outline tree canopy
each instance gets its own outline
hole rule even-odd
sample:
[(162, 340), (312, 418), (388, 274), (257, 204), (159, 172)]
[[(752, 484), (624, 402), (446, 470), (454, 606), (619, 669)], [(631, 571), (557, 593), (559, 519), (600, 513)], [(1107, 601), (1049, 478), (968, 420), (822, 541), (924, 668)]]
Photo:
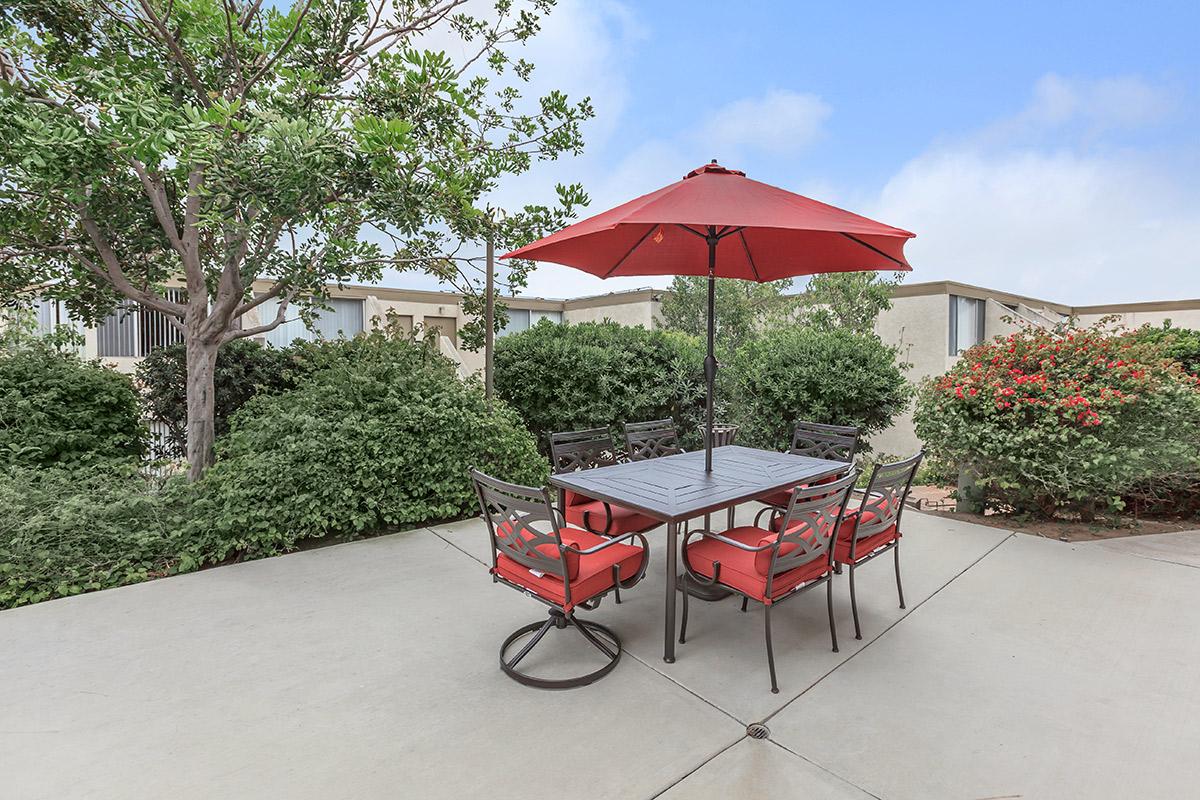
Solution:
[[(203, 468), (211, 451), (211, 373), (217, 347), (233, 339), (264, 333), (292, 314), (307, 315), (324, 301), (327, 282), (376, 281), (385, 267), (429, 272), (469, 295), (468, 310), (481, 309), (472, 245), (491, 235), (502, 249), (515, 247), (562, 224), (586, 198), (578, 185), (559, 187), (555, 205), (528, 205), (494, 217), (484, 208), (503, 178), (582, 147), (581, 123), (594, 114), (587, 98), (573, 103), (561, 91), (524, 99), (520, 90), (534, 66), (509, 52), (533, 36), (553, 0), (498, 0), (483, 13), (468, 13), (465, 0), (302, 0), (283, 10), (256, 0), (19, 0), (0, 9), (0, 299), (12, 302), (33, 293), (66, 301), (72, 315), (95, 321), (124, 297), (163, 314), (184, 334), (189, 360), (189, 460)], [(509, 282), (520, 286), (529, 265), (516, 265)], [(164, 291), (171, 281), (183, 284), (182, 293)]]

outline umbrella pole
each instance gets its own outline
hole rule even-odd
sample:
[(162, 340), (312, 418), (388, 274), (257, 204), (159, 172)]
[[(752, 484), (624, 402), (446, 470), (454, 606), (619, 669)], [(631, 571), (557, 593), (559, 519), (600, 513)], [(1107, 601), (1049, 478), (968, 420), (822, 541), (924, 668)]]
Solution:
[(715, 273), (716, 249), (719, 239), (714, 228), (710, 227), (706, 239), (709, 250), (709, 269), (707, 303), (707, 356), (705, 362), (706, 394), (706, 422), (705, 467), (706, 472), (712, 472), (713, 431), (714, 423), (714, 385), (717, 366), (714, 354), (715, 324)]

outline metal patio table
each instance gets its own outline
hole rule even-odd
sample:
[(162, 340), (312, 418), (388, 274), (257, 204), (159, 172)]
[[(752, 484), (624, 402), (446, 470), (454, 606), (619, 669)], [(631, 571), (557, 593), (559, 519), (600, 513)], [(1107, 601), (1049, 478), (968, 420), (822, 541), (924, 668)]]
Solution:
[(664, 662), (675, 662), (675, 620), (679, 526), (681, 522), (749, 501), (768, 493), (821, 479), (845, 469), (846, 465), (840, 462), (731, 445), (712, 449), (712, 472), (705, 472), (705, 451), (698, 451), (550, 476), (551, 485), (634, 510), (664, 522), (667, 527), (667, 560), (664, 643)]

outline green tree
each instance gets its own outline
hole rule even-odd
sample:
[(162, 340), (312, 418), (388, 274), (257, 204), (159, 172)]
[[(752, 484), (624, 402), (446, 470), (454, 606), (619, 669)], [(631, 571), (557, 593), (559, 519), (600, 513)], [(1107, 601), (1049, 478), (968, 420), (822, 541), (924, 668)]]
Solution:
[(872, 333), (879, 314), (891, 307), (892, 294), (903, 278), (904, 273), (887, 274), (873, 271), (861, 272), (819, 274), (811, 278), (802, 297), (804, 322), (816, 328), (842, 328), (858, 333)]
[[(187, 352), (187, 455), (193, 480), (212, 462), (215, 361), (222, 344), (266, 332), (283, 322), (290, 309), (304, 318), (323, 302), (327, 282), (378, 280), (384, 267), (425, 270), (478, 300), (470, 243), (483, 240), (488, 225), (480, 206), (504, 176), (525, 172), (533, 162), (581, 149), (580, 123), (593, 114), (589, 101), (573, 103), (557, 91), (528, 103), (519, 92), (534, 65), (507, 52), (533, 35), (553, 0), (497, 0), (485, 16), (466, 12), (466, 0), (299, 0), (287, 10), (253, 0), (17, 0), (0, 8), (0, 300), (12, 301), (32, 291), (66, 300), (74, 315), (95, 321), (123, 297), (162, 313), (184, 335)], [(585, 197), (579, 186), (559, 187), (557, 204), (510, 210), (492, 232), (499, 248), (515, 247), (560, 224)], [(449, 39), (457, 60), (425, 43)], [(184, 283), (183, 298), (162, 290), (173, 279)], [(268, 301), (278, 304), (269, 319), (253, 320)], [(517, 265), (512, 282), (520, 284), (529, 265)]]
[[(715, 321), (718, 347), (727, 352), (732, 352), (761, 330), (789, 319), (797, 306), (796, 297), (783, 294), (794, 284), (791, 279), (767, 283), (726, 279), (718, 279), (715, 288)], [(663, 300), (661, 309), (665, 327), (702, 337), (707, 335), (707, 289), (708, 281), (706, 277), (676, 276)]]

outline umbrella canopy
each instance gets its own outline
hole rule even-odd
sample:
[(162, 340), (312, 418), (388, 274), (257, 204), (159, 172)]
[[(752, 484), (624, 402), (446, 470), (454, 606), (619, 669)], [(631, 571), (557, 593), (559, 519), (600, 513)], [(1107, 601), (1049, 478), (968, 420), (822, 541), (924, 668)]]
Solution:
[(714, 161), (690, 172), (681, 180), (573, 225), (501, 257), (551, 262), (574, 267), (603, 278), (638, 275), (688, 275), (709, 277), (708, 322), (706, 467), (711, 471), (712, 394), (716, 367), (714, 355), (714, 277), (764, 282), (817, 273), (867, 271), (910, 271), (902, 246), (914, 234), (749, 178), (743, 172), (724, 168)]

